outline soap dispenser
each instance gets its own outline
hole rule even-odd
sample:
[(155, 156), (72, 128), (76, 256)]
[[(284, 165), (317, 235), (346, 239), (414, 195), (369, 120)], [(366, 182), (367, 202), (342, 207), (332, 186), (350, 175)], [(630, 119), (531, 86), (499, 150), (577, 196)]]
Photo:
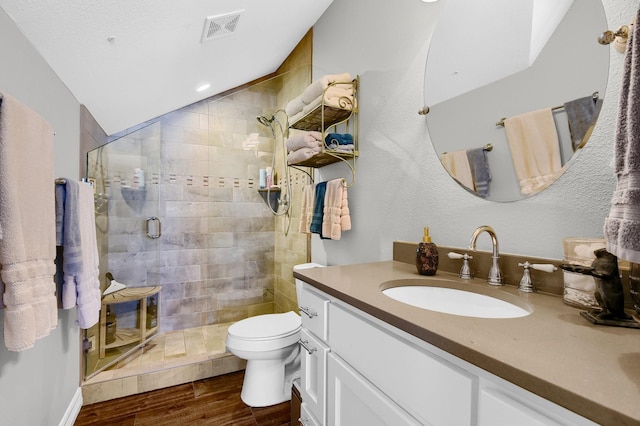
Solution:
[(436, 244), (432, 242), (429, 232), (429, 227), (424, 227), (424, 234), (422, 240), (418, 245), (416, 253), (416, 266), (419, 274), (424, 275), (435, 275), (438, 267), (438, 252)]

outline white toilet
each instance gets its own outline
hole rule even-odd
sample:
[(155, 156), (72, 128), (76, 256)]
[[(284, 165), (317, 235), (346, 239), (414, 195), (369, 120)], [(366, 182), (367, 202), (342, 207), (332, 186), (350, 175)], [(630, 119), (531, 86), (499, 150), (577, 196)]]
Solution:
[[(268, 314), (251, 317), (235, 323), (229, 327), (226, 342), (227, 350), (238, 357), (247, 360), (241, 398), (244, 403), (252, 407), (263, 407), (277, 404), (290, 400), (292, 382), (300, 376), (300, 349), (299, 344), (301, 325), (301, 317), (296, 313), (291, 311), (286, 313), (276, 314)], [(317, 264), (294, 265), (294, 270), (322, 266)]]

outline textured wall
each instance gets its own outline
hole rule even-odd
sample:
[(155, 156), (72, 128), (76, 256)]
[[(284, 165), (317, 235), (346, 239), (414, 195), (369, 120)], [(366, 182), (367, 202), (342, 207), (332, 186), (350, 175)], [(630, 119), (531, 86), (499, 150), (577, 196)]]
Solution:
[[(429, 43), (441, 6), (438, 2), (428, 4), (416, 1), (388, 2), (380, 0), (335, 0), (314, 28), (313, 79), (324, 74), (347, 71), (361, 76), (360, 104), (361, 129), (360, 156), (357, 167), (357, 184), (348, 192), (353, 228), (339, 242), (312, 240), (312, 256), (315, 261), (341, 264), (391, 259), (392, 240), (420, 241), (423, 226), (430, 226), (434, 242), (455, 247), (467, 247), (473, 229), (486, 223), (496, 229), (502, 252), (562, 259), (562, 238), (568, 236), (601, 237), (604, 218), (607, 214), (614, 183), (611, 166), (614, 133), (623, 55), (610, 48), (610, 72), (603, 108), (592, 138), (569, 170), (556, 183), (539, 195), (514, 203), (498, 203), (482, 200), (461, 189), (442, 168), (431, 145), (425, 119), (416, 113), (423, 105), (423, 77)], [(609, 28), (615, 29), (633, 19), (638, 6), (638, 0), (604, 0)], [(331, 166), (320, 171), (327, 178), (341, 172)], [(489, 237), (480, 237), (478, 249), (489, 249)], [(593, 28), (594, 42), (604, 29)], [(391, 21), (403, 24), (388, 26)], [(349, 49), (342, 48), (347, 39)]]

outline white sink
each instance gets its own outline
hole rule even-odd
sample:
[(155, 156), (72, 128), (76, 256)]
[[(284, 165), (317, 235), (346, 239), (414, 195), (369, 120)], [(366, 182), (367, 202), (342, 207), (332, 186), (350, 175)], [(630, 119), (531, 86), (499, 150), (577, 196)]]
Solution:
[[(527, 316), (531, 313), (531, 309), (525, 309), (526, 303), (520, 303), (520, 306), (498, 298), (483, 294), (452, 288), (428, 285), (403, 285), (382, 289), (383, 294), (400, 302), (428, 310), (461, 316), (481, 318), (515, 318)], [(504, 296), (514, 296), (505, 294)]]

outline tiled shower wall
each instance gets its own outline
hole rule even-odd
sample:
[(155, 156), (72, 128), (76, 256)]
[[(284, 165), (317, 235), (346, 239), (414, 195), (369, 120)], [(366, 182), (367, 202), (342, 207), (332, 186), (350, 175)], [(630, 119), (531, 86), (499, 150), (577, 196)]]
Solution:
[[(109, 215), (109, 269), (117, 280), (132, 286), (162, 285), (160, 327), (165, 331), (235, 321), (258, 314), (274, 312), (276, 221), (258, 193), (258, 170), (271, 164), (273, 140), (270, 130), (256, 122), (257, 115), (270, 116), (277, 108), (278, 94), (283, 88), (282, 78), (278, 77), (224, 97), (203, 101), (160, 117), (149, 127), (140, 129), (110, 144), (129, 147), (130, 152), (117, 152), (123, 169), (114, 168), (114, 159), (110, 158), (109, 181), (112, 197)], [(152, 240), (144, 235), (145, 217), (156, 216), (162, 220), (162, 237)], [(132, 171), (137, 167), (145, 169), (145, 195), (130, 189)], [(253, 132), (260, 134), (258, 150), (242, 150), (242, 142)], [(299, 192), (300, 185), (305, 183), (297, 171), (291, 175)], [(299, 248), (303, 259), (307, 257), (305, 244)], [(160, 152), (154, 153), (151, 145), (160, 146)], [(157, 157), (159, 162), (156, 170), (153, 161)], [(297, 224), (290, 229), (297, 232)]]

